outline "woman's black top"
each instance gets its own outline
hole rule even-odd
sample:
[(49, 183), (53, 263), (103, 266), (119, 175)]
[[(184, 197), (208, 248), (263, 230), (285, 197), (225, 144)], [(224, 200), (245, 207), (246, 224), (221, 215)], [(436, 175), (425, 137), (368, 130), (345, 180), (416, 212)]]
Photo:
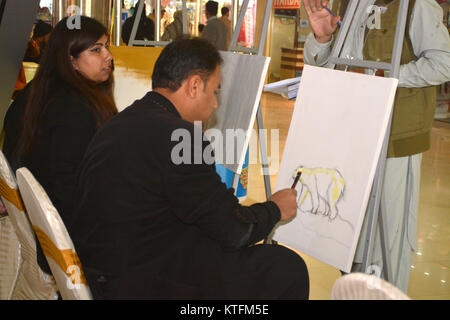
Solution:
[[(19, 167), (27, 167), (43, 187), (60, 215), (66, 226), (69, 222), (75, 205), (75, 192), (77, 183), (79, 166), (89, 143), (97, 130), (94, 115), (85, 99), (79, 94), (64, 85), (60, 85), (54, 97), (47, 107), (43, 117), (40, 136), (36, 138), (35, 151), (30, 155), (25, 156), (21, 150), (22, 132), (22, 126), (26, 103), (30, 89), (29, 84), (17, 97), (8, 110), (4, 120), (5, 138), (3, 151), (14, 173)], [(38, 244), (38, 263), (44, 271), (49, 272), (48, 266), (40, 248)]]

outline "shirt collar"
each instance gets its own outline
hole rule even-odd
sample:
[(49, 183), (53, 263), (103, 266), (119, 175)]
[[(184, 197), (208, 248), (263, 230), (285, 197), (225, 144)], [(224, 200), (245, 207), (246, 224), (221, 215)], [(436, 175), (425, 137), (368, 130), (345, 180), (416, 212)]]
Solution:
[(153, 103), (158, 107), (168, 112), (173, 114), (178, 117), (181, 118), (181, 116), (178, 111), (172, 103), (164, 96), (157, 92), (153, 91), (147, 93), (146, 98), (152, 100)]

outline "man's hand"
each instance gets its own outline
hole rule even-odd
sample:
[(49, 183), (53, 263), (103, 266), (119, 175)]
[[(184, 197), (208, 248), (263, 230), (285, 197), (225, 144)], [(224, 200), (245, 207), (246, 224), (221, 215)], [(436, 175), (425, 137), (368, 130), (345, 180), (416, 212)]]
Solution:
[(304, 7), (307, 13), (311, 28), (314, 34), (317, 41), (321, 43), (325, 43), (330, 41), (333, 33), (334, 33), (337, 27), (338, 23), (342, 18), (338, 16), (332, 16), (328, 11), (323, 8), (323, 4), (330, 8), (328, 1), (318, 0), (303, 0)]
[(296, 203), (297, 191), (294, 189), (283, 189), (273, 194), (268, 200), (276, 203), (280, 210), (281, 214), (281, 221), (289, 220), (295, 217), (297, 212), (297, 201)]

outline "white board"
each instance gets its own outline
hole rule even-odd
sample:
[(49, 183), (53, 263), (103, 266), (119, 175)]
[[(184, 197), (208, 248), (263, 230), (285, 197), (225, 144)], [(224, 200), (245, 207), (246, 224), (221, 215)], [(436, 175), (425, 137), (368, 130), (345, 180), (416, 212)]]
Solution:
[[(219, 106), (214, 112), (207, 124), (205, 134), (211, 142), (216, 154), (216, 162), (235, 173), (240, 174), (243, 166), (247, 149), (250, 141), (252, 130), (255, 120), (268, 68), (270, 61), (269, 57), (242, 54), (231, 52), (220, 51), (223, 62), (221, 66), (221, 86), (219, 98)], [(240, 137), (234, 140), (228, 139), (227, 131), (233, 130)], [(224, 138), (220, 141), (211, 137), (211, 132), (220, 132)]]
[(148, 92), (152, 90), (152, 82), (151, 80), (154, 66), (163, 48), (155, 47), (139, 47), (117, 46), (111, 46), (110, 50), (113, 55), (115, 68), (114, 73), (115, 84), (114, 89), (114, 96), (117, 108), (120, 112), (132, 104), (136, 100), (140, 99)]
[(127, 69), (122, 67), (116, 67), (114, 71), (114, 77), (115, 81), (114, 90), (114, 97), (118, 111), (120, 112), (132, 104), (136, 100), (140, 99), (152, 90), (152, 83), (151, 76), (143, 76), (140, 74), (131, 72)]
[(297, 217), (287, 223), (281, 224), (276, 228), (273, 238), (278, 241), (346, 272), (350, 272), (378, 161), (393, 105), (398, 80), (340, 71), (305, 65), (283, 155), (275, 191), (292, 186), (297, 168), (303, 168), (303, 173), (297, 185)]

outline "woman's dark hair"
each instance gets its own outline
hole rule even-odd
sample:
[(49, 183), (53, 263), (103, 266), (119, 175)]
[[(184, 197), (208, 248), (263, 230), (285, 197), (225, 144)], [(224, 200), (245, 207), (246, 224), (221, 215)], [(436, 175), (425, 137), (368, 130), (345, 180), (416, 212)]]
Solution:
[[(98, 128), (118, 112), (113, 97), (114, 80), (112, 74), (107, 81), (99, 84), (87, 79), (73, 68), (71, 57), (77, 59), (81, 52), (93, 46), (103, 35), (107, 35), (107, 30), (101, 23), (94, 19), (80, 15), (80, 28), (69, 29), (72, 25), (67, 23), (67, 18), (62, 19), (55, 27), (50, 37), (47, 49), (41, 59), (40, 65), (30, 87), (30, 94), (27, 100), (23, 124), (23, 138), (21, 149), (25, 155), (31, 154), (41, 134), (42, 124), (47, 107), (52, 103), (61, 86), (65, 86), (84, 97), (92, 111)], [(64, 104), (59, 107), (64, 108)]]
[(174, 92), (181, 87), (183, 81), (192, 75), (199, 74), (202, 78), (202, 80), (206, 82), (208, 78), (223, 61), (217, 49), (208, 41), (198, 38), (189, 39), (185, 38), (172, 42), (164, 48), (156, 62), (152, 76), (152, 88), (167, 88)]

